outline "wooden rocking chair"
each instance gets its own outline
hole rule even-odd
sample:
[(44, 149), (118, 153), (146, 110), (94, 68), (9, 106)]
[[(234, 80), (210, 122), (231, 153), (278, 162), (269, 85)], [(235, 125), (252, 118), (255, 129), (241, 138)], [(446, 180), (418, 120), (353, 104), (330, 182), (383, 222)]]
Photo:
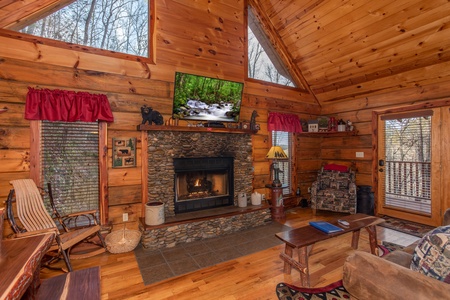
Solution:
[[(62, 255), (67, 267), (68, 271), (71, 272), (72, 268), (69, 258), (83, 258), (90, 257), (105, 252), (106, 249), (104, 239), (100, 232), (100, 228), (94, 216), (94, 224), (88, 227), (74, 228), (67, 227), (66, 221), (84, 214), (85, 213), (74, 214), (67, 216), (62, 216), (57, 212), (52, 199), (52, 206), (55, 217), (61, 224), (63, 230), (60, 232), (54, 220), (45, 208), (41, 193), (33, 180), (29, 179), (21, 179), (10, 181), (14, 188), (10, 192), (6, 203), (7, 209), (7, 215), (10, 222), (11, 226), (17, 237), (39, 234), (44, 232), (53, 231), (56, 233), (55, 244), (50, 248), (49, 253), (57, 251), (57, 255), (51, 255), (57, 259)], [(100, 242), (95, 249), (85, 253), (79, 254), (70, 254), (73, 247), (78, 244), (85, 241), (90, 241), (96, 234), (99, 238)], [(19, 227), (15, 220), (12, 205), (15, 197), (17, 215), (23, 228)]]

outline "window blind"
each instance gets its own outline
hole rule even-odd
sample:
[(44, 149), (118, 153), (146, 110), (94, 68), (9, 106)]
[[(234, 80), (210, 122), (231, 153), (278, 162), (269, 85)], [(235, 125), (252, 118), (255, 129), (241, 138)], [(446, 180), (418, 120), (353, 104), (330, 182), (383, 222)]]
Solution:
[(282, 172), (279, 174), (279, 178), (283, 186), (283, 195), (290, 194), (291, 192), (291, 170), (292, 150), (291, 152), (292, 146), (292, 140), (290, 132), (278, 131), (272, 131), (272, 146), (280, 146), (287, 155), (289, 160), (282, 160), (278, 161), (279, 168)]
[[(53, 195), (58, 211), (62, 214), (66, 214), (99, 208), (99, 154), (98, 122), (77, 122), (73, 123), (65, 122), (53, 122), (43, 121), (41, 135), (42, 142), (41, 165), (42, 175), (43, 180), (42, 184), (43, 188), (49, 182), (51, 182)], [(46, 205), (49, 207), (48, 199), (46, 197)]]

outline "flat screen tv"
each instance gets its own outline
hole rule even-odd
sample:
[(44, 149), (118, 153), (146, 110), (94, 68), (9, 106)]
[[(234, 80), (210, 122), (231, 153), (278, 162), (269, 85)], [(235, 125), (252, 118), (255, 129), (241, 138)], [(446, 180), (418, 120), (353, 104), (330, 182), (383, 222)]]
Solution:
[(178, 72), (175, 75), (173, 105), (173, 118), (190, 121), (221, 122), (238, 122), (239, 118), (243, 91), (243, 83)]

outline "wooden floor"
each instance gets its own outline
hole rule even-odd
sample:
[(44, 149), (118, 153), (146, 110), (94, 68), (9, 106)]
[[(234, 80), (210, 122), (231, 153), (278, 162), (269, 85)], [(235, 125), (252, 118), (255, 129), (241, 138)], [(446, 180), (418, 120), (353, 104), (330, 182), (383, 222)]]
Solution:
[[(102, 299), (179, 299), (276, 299), (275, 286), (280, 282), (295, 284), (300, 284), (299, 272), (293, 270), (291, 275), (283, 274), (283, 263), (279, 257), (279, 253), (285, 248), (281, 245), (257, 253), (226, 262), (188, 274), (150, 285), (144, 286), (133, 252), (121, 254), (104, 254), (84, 260), (73, 260), (73, 266), (75, 270), (99, 265), (101, 269), (101, 283)], [(351, 233), (316, 244), (310, 256), (311, 280), (311, 285), (317, 287), (323, 286), (341, 279), (342, 275), (342, 267), (346, 257), (354, 250), (350, 247)], [(288, 212), (285, 224), (294, 228), (306, 225), (311, 219), (324, 220), (339, 217), (339, 214), (320, 212), (314, 217), (309, 209), (296, 208)], [(378, 227), (378, 240), (386, 240), (403, 245), (408, 245), (418, 239), (389, 229)], [(360, 240), (359, 250), (370, 252), (367, 232), (363, 229)], [(62, 273), (43, 269), (41, 273), (41, 278), (49, 278)]]

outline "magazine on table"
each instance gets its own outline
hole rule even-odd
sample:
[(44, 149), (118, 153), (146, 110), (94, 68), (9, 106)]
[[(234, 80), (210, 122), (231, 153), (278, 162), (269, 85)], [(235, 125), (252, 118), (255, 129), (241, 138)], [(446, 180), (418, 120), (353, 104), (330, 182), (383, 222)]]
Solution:
[(322, 231), (326, 233), (334, 233), (338, 232), (343, 231), (343, 229), (328, 222), (322, 221), (312, 221), (308, 223), (313, 227)]

